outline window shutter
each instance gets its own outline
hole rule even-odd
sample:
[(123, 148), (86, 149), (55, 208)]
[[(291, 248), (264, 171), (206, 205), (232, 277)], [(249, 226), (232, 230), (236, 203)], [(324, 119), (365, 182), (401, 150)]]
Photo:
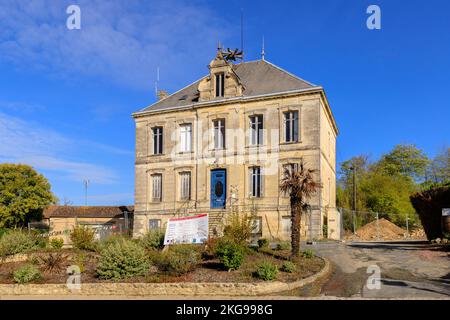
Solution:
[(265, 178), (264, 172), (264, 168), (262, 167), (260, 167), (260, 177), (261, 181), (260, 185), (261, 183), (260, 197), (263, 197), (264, 195), (264, 179), (265, 181), (264, 176)]
[(249, 167), (248, 170), (248, 179), (249, 183), (248, 184), (249, 188), (248, 193), (250, 196), (253, 196), (253, 187), (252, 172), (253, 168), (251, 167)]
[(162, 127), (160, 129), (160, 146), (159, 148), (160, 154), (163, 154), (164, 150), (164, 131)]
[(262, 115), (258, 117), (259, 119), (258, 138), (258, 143), (259, 145), (263, 145), (264, 144), (263, 137), (263, 131), (264, 127), (263, 122), (264, 117)]

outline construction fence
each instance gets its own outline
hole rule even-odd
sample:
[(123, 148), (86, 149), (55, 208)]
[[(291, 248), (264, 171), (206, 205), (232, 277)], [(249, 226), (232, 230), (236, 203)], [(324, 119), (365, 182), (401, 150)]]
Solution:
[(426, 238), (416, 213), (388, 213), (360, 211), (355, 211), (350, 209), (338, 208), (342, 218), (343, 240), (356, 241), (390, 241), (413, 240), (425, 240)]

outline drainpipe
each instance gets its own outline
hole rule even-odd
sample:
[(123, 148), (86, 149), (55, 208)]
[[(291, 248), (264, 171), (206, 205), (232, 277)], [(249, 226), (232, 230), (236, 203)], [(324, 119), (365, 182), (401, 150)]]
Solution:
[(199, 151), (198, 149), (199, 139), (202, 146), (202, 143), (200, 139), (199, 138), (199, 123), (198, 119), (199, 119), (198, 113), (198, 109), (196, 109), (196, 135), (195, 164), (195, 200), (194, 207), (196, 210), (197, 213), (198, 201), (198, 163)]

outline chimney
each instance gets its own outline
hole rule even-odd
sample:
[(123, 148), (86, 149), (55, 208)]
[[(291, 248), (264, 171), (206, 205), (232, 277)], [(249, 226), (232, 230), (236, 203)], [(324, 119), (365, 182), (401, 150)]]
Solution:
[(158, 100), (161, 100), (166, 98), (170, 95), (169, 94), (166, 90), (158, 90), (157, 94)]

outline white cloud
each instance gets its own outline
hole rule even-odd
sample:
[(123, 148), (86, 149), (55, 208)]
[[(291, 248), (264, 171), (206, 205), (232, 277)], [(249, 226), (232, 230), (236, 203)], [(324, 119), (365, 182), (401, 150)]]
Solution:
[(91, 181), (100, 184), (111, 184), (117, 182), (117, 176), (113, 171), (105, 167), (87, 163), (70, 161), (48, 156), (30, 156), (22, 159), (18, 157), (17, 162), (21, 163), (25, 163), (43, 170), (62, 172), (65, 176), (67, 178), (74, 181), (82, 181), (87, 178)]
[(70, 154), (79, 149), (85, 149), (87, 148), (100, 150), (109, 154), (114, 154), (132, 156), (133, 152), (110, 146), (89, 141), (79, 141), (71, 139), (52, 130), (46, 128), (37, 123), (0, 113), (0, 161), (9, 162), (23, 163), (31, 165), (39, 169), (51, 171), (59, 173), (63, 178), (79, 182), (88, 177), (92, 182), (100, 184), (110, 184), (118, 182), (118, 175), (111, 169), (102, 165), (80, 161), (71, 160)]
[(156, 67), (160, 66), (162, 73), (173, 82), (183, 78), (195, 70), (199, 70), (210, 59), (218, 40), (226, 40), (230, 25), (224, 22), (208, 9), (208, 1), (190, 2), (186, 1), (164, 0), (135, 2), (125, 1), (81, 0), (77, 2), (81, 9), (81, 30), (67, 30), (66, 25), (67, 14), (65, 10), (72, 1), (35, 0), (37, 1), (10, 1), (2, 2), (0, 13), (0, 58), (7, 59), (15, 63), (17, 67), (40, 69), (66, 78), (79, 73), (92, 76), (98, 76), (129, 87), (149, 90), (153, 88)]
[(33, 112), (42, 111), (46, 109), (44, 106), (36, 104), (31, 104), (18, 101), (8, 101), (0, 100), (0, 109), (4, 109), (13, 111), (18, 112)]
[[(130, 193), (116, 193), (112, 194), (104, 194), (92, 195), (88, 195), (88, 204), (95, 205), (100, 205), (105, 203), (109, 203), (111, 205), (117, 205), (132, 204), (134, 195)], [(85, 199), (80, 199), (80, 201), (84, 200)]]

